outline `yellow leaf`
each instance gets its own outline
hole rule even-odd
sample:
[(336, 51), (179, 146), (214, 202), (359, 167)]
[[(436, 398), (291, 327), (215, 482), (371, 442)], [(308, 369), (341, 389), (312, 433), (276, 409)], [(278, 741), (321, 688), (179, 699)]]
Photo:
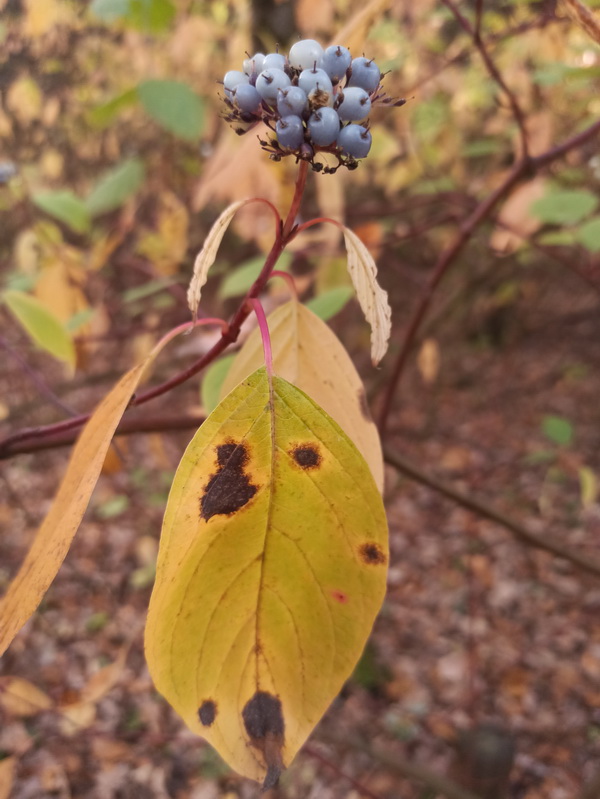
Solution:
[(0, 708), (7, 713), (16, 717), (25, 717), (33, 716), (44, 710), (51, 709), (53, 702), (49, 696), (27, 680), (17, 677), (8, 677), (0, 679)]
[(28, 37), (35, 38), (39, 37), (45, 34), (58, 24), (69, 24), (72, 20), (72, 10), (68, 5), (57, 0), (44, 0), (44, 2), (39, 2), (39, 0), (27, 0), (26, 5), (27, 13), (23, 29), (23, 34)]
[(217, 252), (223, 237), (234, 215), (249, 200), (242, 200), (232, 204), (219, 216), (209, 232), (202, 248), (195, 260), (192, 278), (187, 292), (188, 305), (194, 317), (196, 316), (201, 296), (201, 289), (205, 285), (210, 267), (214, 264)]
[(354, 668), (384, 597), (388, 556), (387, 527), (382, 500), (364, 459), (339, 426), (303, 392), (261, 368), (229, 394), (199, 429), (181, 461), (170, 494), (162, 530), (155, 585), (151, 599), (145, 637), (146, 657), (155, 684), (193, 731), (205, 737), (235, 770), (270, 787), (289, 764)]
[(579, 470), (580, 491), (581, 501), (584, 508), (587, 508), (595, 504), (598, 498), (599, 490), (598, 481), (594, 472), (588, 466), (581, 466)]
[(40, 347), (58, 359), (73, 367), (75, 363), (75, 349), (71, 336), (58, 318), (36, 298), (22, 292), (14, 290), (7, 290), (2, 295), (3, 300), (11, 312), (34, 342)]
[[(381, 445), (377, 429), (370, 415), (363, 384), (347, 352), (330, 327), (305, 306), (293, 300), (276, 309), (267, 319), (272, 343), (274, 373), (308, 394), (327, 413), (334, 419), (352, 440), (368, 463), (379, 490), (383, 491), (384, 471)], [(226, 377), (221, 389), (221, 398), (225, 397), (234, 387), (258, 368), (264, 361), (260, 331), (256, 328), (240, 350)]]
[(377, 281), (377, 268), (373, 259), (366, 247), (356, 234), (343, 225), (342, 229), (348, 255), (348, 270), (355, 288), (358, 300), (367, 321), (371, 327), (371, 351), (372, 361), (376, 366), (386, 353), (391, 330), (391, 309), (387, 300), (388, 295), (379, 285)]
[(10, 799), (13, 784), (16, 759), (13, 755), (13, 757), (7, 757), (0, 761), (0, 799)]
[(48, 309), (52, 311), (60, 320), (65, 325), (73, 316), (86, 310), (89, 306), (84, 293), (80, 287), (83, 283), (86, 277), (81, 260), (81, 252), (65, 245), (53, 248), (52, 252), (45, 253), (42, 259), (40, 275), (34, 289), (36, 298)]
[(42, 110), (43, 96), (39, 87), (35, 81), (28, 77), (20, 77), (11, 84), (6, 94), (6, 105), (23, 125), (29, 125), (40, 116)]
[(35, 611), (62, 564), (83, 517), (98, 478), (115, 430), (144, 372), (171, 337), (164, 337), (147, 358), (124, 375), (98, 406), (84, 428), (73, 450), (67, 469), (49, 512), (40, 527), (20, 569), (0, 603), (0, 655), (6, 650), (18, 632)]
[(189, 216), (186, 206), (171, 192), (165, 192), (159, 196), (158, 205), (158, 211), (157, 230), (148, 232), (141, 237), (137, 246), (137, 251), (148, 258), (153, 264), (160, 275), (171, 275), (175, 273), (179, 265), (184, 259), (187, 253)]
[(430, 384), (435, 381), (439, 372), (440, 364), (440, 353), (439, 346), (436, 340), (432, 338), (428, 338), (423, 341), (417, 357), (417, 365), (420, 373), (425, 383)]

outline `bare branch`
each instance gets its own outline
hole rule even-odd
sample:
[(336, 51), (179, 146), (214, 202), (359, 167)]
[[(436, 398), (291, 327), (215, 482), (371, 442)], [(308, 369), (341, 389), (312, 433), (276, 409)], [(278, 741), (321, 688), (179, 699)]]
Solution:
[(572, 150), (600, 135), (600, 118), (583, 131), (537, 157), (523, 157), (512, 169), (497, 189), (478, 205), (461, 226), (459, 231), (453, 242), (441, 253), (409, 322), (383, 401), (379, 418), (379, 428), (383, 438), (394, 397), (419, 328), (429, 307), (435, 290), (449, 268), (455, 261), (480, 224), (490, 216), (499, 202), (507, 197), (518, 183), (534, 174), (536, 170), (546, 166)]
[(443, 4), (449, 9), (466, 32), (473, 38), (473, 42), (480, 54), (490, 75), (505, 94), (520, 132), (522, 153), (522, 157), (526, 158), (528, 154), (528, 136), (525, 121), (525, 117), (513, 91), (509, 88), (490, 56), (480, 35), (481, 14), (479, 10), (477, 21), (477, 27), (474, 29), (469, 21), (454, 4), (453, 0), (442, 0)]
[(429, 788), (447, 799), (483, 799), (479, 796), (460, 786), (444, 775), (439, 774), (422, 765), (413, 762), (405, 758), (396, 750), (392, 753), (385, 750), (380, 747), (371, 745), (368, 741), (353, 735), (346, 734), (333, 736), (328, 734), (326, 740), (340, 746), (350, 747), (362, 752), (390, 771), (408, 779), (422, 783)]
[(600, 578), (600, 559), (588, 554), (572, 548), (546, 533), (542, 536), (533, 532), (507, 516), (484, 503), (465, 494), (425, 472), (390, 448), (385, 448), (384, 455), (386, 462), (414, 480), (429, 487), (477, 514), (502, 526), (527, 545), (540, 549), (567, 560), (578, 567)]

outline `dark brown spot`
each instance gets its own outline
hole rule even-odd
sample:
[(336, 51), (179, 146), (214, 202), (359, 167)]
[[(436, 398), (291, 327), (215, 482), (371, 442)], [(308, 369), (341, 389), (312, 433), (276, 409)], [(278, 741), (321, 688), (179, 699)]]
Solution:
[(203, 726), (211, 726), (215, 719), (217, 714), (217, 704), (212, 700), (208, 699), (203, 702), (199, 709), (198, 714), (200, 720)]
[(333, 599), (342, 604), (346, 604), (348, 601), (348, 595), (343, 592), (339, 590), (332, 590), (331, 595)]
[(386, 563), (386, 557), (380, 546), (376, 543), (372, 542), (368, 542), (361, 546), (359, 552), (363, 561), (371, 565), (384, 564)]
[(285, 727), (280, 699), (264, 691), (257, 691), (244, 707), (242, 713), (245, 728), (251, 744), (262, 752), (267, 767), (267, 771), (263, 785), (263, 790), (268, 790), (276, 785), (284, 768), (281, 755), (284, 739), (284, 731)]
[(372, 422), (372, 417), (368, 403), (365, 391), (361, 388), (358, 393), (358, 398), (359, 408), (362, 415), (367, 422)]
[(244, 470), (249, 460), (246, 444), (229, 441), (216, 447), (218, 471), (210, 477), (200, 501), (201, 511), (201, 517), (208, 521), (212, 516), (220, 514), (225, 515), (233, 514), (246, 504), (257, 493), (258, 487), (250, 482), (250, 478)]
[(318, 467), (321, 461), (321, 457), (318, 448), (314, 445), (309, 445), (298, 446), (293, 449), (291, 454), (296, 463), (303, 469), (309, 469)]

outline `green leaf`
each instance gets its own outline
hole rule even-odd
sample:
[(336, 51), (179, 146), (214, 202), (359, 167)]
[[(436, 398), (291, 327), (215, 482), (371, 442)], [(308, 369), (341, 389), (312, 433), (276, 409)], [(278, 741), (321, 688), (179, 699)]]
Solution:
[(3, 293), (2, 297), (3, 301), (34, 343), (58, 359), (74, 367), (76, 358), (75, 350), (71, 336), (57, 317), (34, 297), (18, 291), (8, 290)]
[(128, 15), (128, 19), (135, 28), (154, 33), (159, 33), (167, 29), (173, 20), (176, 12), (174, 4), (169, 0), (130, 0), (130, 11)]
[(49, 215), (65, 224), (77, 233), (84, 233), (88, 231), (90, 226), (90, 217), (85, 203), (69, 190), (41, 192), (34, 195), (32, 199), (34, 204)]
[(176, 10), (171, 0), (93, 0), (90, 7), (91, 12), (108, 24), (120, 19), (130, 26), (147, 32), (158, 33), (166, 29), (170, 24), (175, 16)]
[(138, 190), (144, 179), (145, 171), (142, 162), (137, 159), (130, 159), (106, 172), (100, 179), (87, 198), (85, 204), (89, 214), (93, 217), (119, 208), (126, 200)]
[(187, 84), (178, 81), (160, 80), (148, 80), (138, 86), (138, 96), (147, 113), (159, 124), (167, 130), (182, 139), (192, 141), (198, 139), (203, 128), (204, 118), (204, 107), (202, 101)]
[(175, 285), (178, 281), (174, 278), (158, 278), (147, 281), (142, 285), (126, 290), (121, 293), (121, 301), (125, 304), (135, 302), (166, 290), (170, 286)]
[(103, 519), (110, 519), (118, 516), (125, 512), (128, 508), (130, 503), (127, 495), (116, 495), (99, 505), (96, 510), (98, 516)]
[(306, 303), (307, 307), (324, 321), (328, 320), (340, 312), (354, 295), (354, 289), (350, 286), (339, 286), (318, 295)]
[(96, 314), (96, 309), (92, 308), (87, 308), (74, 314), (66, 323), (66, 329), (71, 333), (73, 333), (88, 323)]
[(91, 12), (96, 16), (106, 22), (111, 22), (119, 18), (125, 17), (129, 10), (129, 0), (93, 0), (89, 7)]
[(572, 229), (555, 229), (543, 234), (538, 237), (537, 241), (541, 244), (549, 246), (573, 246), (576, 241), (576, 235)]
[[(244, 295), (252, 285), (258, 276), (264, 264), (264, 256), (258, 256), (245, 262), (229, 272), (222, 282), (219, 291), (219, 296), (223, 299)], [(289, 267), (291, 262), (291, 255), (284, 252), (278, 262), (276, 268), (280, 271), (289, 271)]]
[(566, 446), (571, 443), (573, 436), (573, 428), (571, 423), (565, 418), (553, 415), (546, 415), (542, 421), (542, 431), (547, 438), (559, 446)]
[(546, 223), (570, 225), (575, 224), (594, 211), (598, 204), (599, 200), (592, 192), (585, 190), (567, 190), (552, 193), (540, 199), (533, 203), (530, 210), (537, 218)]
[(215, 409), (218, 404), (222, 385), (236, 356), (232, 354), (224, 357), (211, 364), (205, 373), (201, 386), (201, 400), (205, 413), (209, 414)]
[(576, 233), (576, 239), (591, 252), (595, 253), (600, 252), (600, 217), (595, 217), (582, 225)]
[(90, 124), (101, 129), (110, 124), (113, 120), (122, 110), (135, 104), (138, 100), (137, 88), (133, 88), (90, 110), (87, 114), (87, 118)]

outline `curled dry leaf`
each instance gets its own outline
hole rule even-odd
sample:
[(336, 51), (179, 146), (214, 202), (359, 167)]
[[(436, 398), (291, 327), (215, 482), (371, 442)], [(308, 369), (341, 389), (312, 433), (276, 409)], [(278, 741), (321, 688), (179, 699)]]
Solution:
[(0, 709), (11, 716), (25, 718), (36, 715), (44, 710), (48, 710), (53, 707), (53, 701), (49, 696), (27, 680), (18, 677), (8, 676), (0, 679)]
[(192, 730), (206, 738), (235, 770), (272, 788), (354, 669), (384, 597), (388, 557), (387, 526), (382, 499), (364, 459), (342, 429), (307, 395), (279, 377), (268, 378), (264, 366), (235, 388), (211, 414), (190, 443), (177, 470), (166, 509), (145, 637), (146, 657), (154, 683)]
[(62, 564), (80, 524), (101, 471), (105, 457), (116, 429), (144, 372), (169, 340), (169, 335), (158, 343), (146, 359), (127, 372), (96, 408), (83, 430), (74, 448), (65, 474), (49, 511), (39, 528), (22, 565), (0, 602), (0, 655), (4, 652), (19, 631), (35, 611)]
[[(327, 413), (335, 420), (355, 444), (367, 462), (379, 490), (383, 491), (384, 469), (381, 445), (377, 429), (371, 417), (363, 384), (346, 350), (329, 326), (304, 305), (293, 300), (281, 306), (268, 316), (268, 323), (271, 340), (274, 372), (306, 393)], [(249, 337), (235, 359), (222, 385), (220, 395), (222, 399), (241, 382), (264, 363), (263, 347), (259, 329), (257, 327)]]
[(195, 321), (200, 301), (202, 287), (205, 285), (210, 267), (214, 264), (217, 252), (223, 237), (235, 213), (250, 200), (246, 199), (233, 203), (221, 214), (213, 225), (206, 238), (203, 246), (195, 260), (192, 278), (188, 289), (187, 298), (189, 307)]
[(380, 287), (377, 281), (377, 267), (369, 251), (357, 235), (344, 225), (342, 229), (348, 256), (348, 270), (355, 288), (358, 300), (366, 319), (371, 327), (371, 355), (374, 366), (379, 363), (387, 350), (391, 329), (391, 310), (388, 300), (387, 292)]

